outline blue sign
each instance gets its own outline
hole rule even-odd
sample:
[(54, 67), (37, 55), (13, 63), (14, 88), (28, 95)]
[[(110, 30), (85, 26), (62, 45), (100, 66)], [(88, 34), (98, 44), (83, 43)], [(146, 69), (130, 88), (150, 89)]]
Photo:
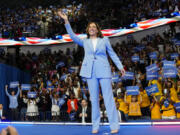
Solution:
[(60, 61), (56, 66), (56, 70), (57, 69), (60, 67), (64, 67), (65, 66), (64, 62)]
[(163, 69), (163, 77), (166, 78), (176, 78), (177, 73), (178, 73), (176, 68), (173, 68), (169, 69)]
[(147, 72), (146, 75), (146, 80), (158, 80), (159, 74), (158, 76), (158, 72)]
[(176, 42), (175, 40), (175, 45), (180, 46), (180, 41), (178, 39)]
[(82, 82), (86, 82), (87, 81), (86, 78), (82, 77), (81, 78)]
[(149, 86), (145, 88), (147, 95), (149, 96), (153, 93), (158, 93), (159, 91), (157, 85), (158, 84), (154, 84), (154, 85)]
[(76, 71), (77, 70), (73, 67), (70, 67), (68, 70), (69, 73), (72, 73)]
[(132, 56), (132, 58), (131, 58), (133, 62), (138, 62), (140, 60), (139, 56)]
[(159, 69), (156, 64), (152, 64), (146, 67), (146, 72), (155, 72), (159, 70)]
[(52, 82), (48, 80), (47, 83), (46, 81), (47, 86), (51, 86), (52, 84)]
[(115, 82), (116, 83), (121, 81), (121, 77), (120, 79), (119, 74), (116, 74), (112, 76), (112, 82)]
[(60, 98), (59, 100), (59, 104), (60, 108), (65, 102), (65, 99), (64, 98)]
[(67, 75), (65, 74), (63, 74), (60, 78), (61, 81), (66, 79)]
[(177, 53), (172, 53), (170, 56), (173, 61), (175, 59), (178, 58), (179, 54)]
[(163, 63), (163, 69), (165, 69), (174, 68), (175, 66), (175, 62), (174, 61), (170, 61), (164, 60)]
[(180, 113), (180, 102), (176, 103), (175, 102), (174, 106), (176, 110), (176, 112)]
[(126, 72), (124, 76), (123, 75), (122, 79), (127, 80), (134, 80), (134, 73), (132, 72)]
[(22, 90), (30, 90), (31, 89), (31, 85), (29, 84), (22, 84), (21, 87)]
[(54, 89), (54, 86), (48, 86), (46, 87), (49, 91), (50, 88), (50, 90)]
[(27, 96), (28, 94), (28, 98), (36, 98), (37, 94), (36, 92), (28, 92)]
[(8, 87), (13, 88), (14, 88), (18, 87), (19, 83), (20, 82), (16, 81), (14, 82), (10, 82), (10, 86)]
[(157, 58), (157, 53), (155, 52), (153, 52), (149, 54), (150, 59), (156, 60)]
[(171, 41), (175, 43), (175, 42), (179, 40), (176, 38), (172, 38)]
[(164, 104), (165, 107), (167, 108), (169, 105), (169, 100), (167, 99), (165, 99)]
[(128, 86), (127, 85), (126, 90), (127, 95), (139, 95), (139, 86)]

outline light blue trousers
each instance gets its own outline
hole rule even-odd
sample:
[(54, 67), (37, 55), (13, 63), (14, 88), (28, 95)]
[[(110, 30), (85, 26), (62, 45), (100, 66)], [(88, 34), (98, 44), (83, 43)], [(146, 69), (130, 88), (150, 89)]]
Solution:
[(94, 68), (93, 71), (92, 76), (91, 78), (87, 78), (88, 87), (89, 89), (91, 102), (92, 108), (92, 121), (93, 127), (92, 125), (92, 130), (97, 130), (99, 129), (100, 121), (100, 114), (99, 97), (99, 84), (100, 84), (104, 100), (105, 105), (108, 118), (110, 125), (111, 130), (114, 130), (119, 129), (118, 113), (116, 109), (115, 102), (113, 96), (111, 80), (111, 78), (96, 78), (94, 71)]

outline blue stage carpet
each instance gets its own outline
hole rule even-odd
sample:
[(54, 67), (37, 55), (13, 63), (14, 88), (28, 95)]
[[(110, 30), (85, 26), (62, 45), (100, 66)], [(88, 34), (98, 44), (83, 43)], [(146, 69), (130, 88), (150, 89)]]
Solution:
[[(66, 125), (38, 125), (14, 124), (9, 124), (12, 126), (16, 127), (20, 135), (91, 135), (91, 126), (84, 126)], [(118, 134), (121, 135), (180, 135), (180, 126), (121, 126), (120, 131)], [(101, 126), (100, 128), (100, 132), (96, 135), (110, 135), (110, 131), (109, 126)], [(3, 128), (8, 126), (8, 124), (0, 124), (0, 130)]]

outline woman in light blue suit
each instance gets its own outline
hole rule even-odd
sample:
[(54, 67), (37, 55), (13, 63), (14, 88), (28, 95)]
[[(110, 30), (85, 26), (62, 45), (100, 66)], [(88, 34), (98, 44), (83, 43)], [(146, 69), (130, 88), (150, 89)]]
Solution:
[(124, 75), (125, 71), (119, 59), (116, 54), (113, 50), (111, 46), (108, 38), (103, 36), (99, 27), (96, 23), (93, 22), (89, 23), (87, 29), (86, 28), (87, 34), (87, 38), (83, 39), (78, 38), (74, 33), (69, 23), (68, 18), (63, 12), (59, 11), (58, 14), (65, 22), (65, 27), (72, 40), (76, 43), (84, 48), (85, 54), (80, 73), (80, 76), (84, 77), (87, 79), (88, 87), (90, 92), (90, 96), (92, 107), (92, 122), (93, 124), (92, 133), (98, 133), (99, 129), (100, 119), (99, 96), (99, 84), (100, 84), (103, 95), (104, 100), (107, 113), (109, 122), (110, 123), (111, 133), (117, 133), (119, 129), (118, 114), (116, 109), (115, 102), (113, 97), (111, 81), (111, 70), (110, 66), (106, 52), (108, 52), (109, 55), (117, 67), (121, 72), (122, 75)]

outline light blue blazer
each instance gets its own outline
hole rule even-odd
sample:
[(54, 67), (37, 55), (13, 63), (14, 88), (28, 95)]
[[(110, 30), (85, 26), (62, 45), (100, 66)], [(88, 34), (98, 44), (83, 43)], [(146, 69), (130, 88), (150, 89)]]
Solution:
[(123, 67), (122, 64), (118, 57), (112, 48), (108, 38), (106, 37), (102, 38), (98, 38), (97, 44), (96, 46), (96, 50), (94, 51), (92, 40), (89, 38), (81, 39), (75, 35), (69, 23), (64, 25), (66, 26), (65, 27), (72, 40), (79, 45), (84, 48), (85, 54), (82, 64), (80, 72), (80, 76), (87, 78), (91, 78), (92, 72), (92, 68), (94, 68), (94, 73), (95, 71), (96, 78), (110, 78), (112, 77), (111, 73), (111, 69), (110, 65), (108, 61), (107, 53), (106, 53), (107, 51), (112, 60), (115, 64), (119, 70), (124, 68)]

